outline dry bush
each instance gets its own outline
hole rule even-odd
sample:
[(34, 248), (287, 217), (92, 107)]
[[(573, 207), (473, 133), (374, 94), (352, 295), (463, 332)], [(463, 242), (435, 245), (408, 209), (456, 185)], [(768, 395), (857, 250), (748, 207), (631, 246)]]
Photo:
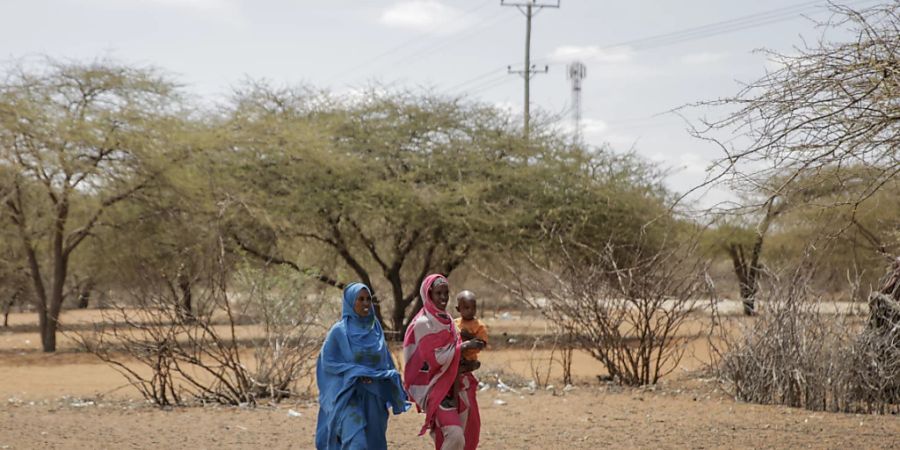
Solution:
[[(627, 385), (653, 384), (676, 367), (682, 356), (688, 337), (678, 334), (686, 319), (700, 306), (700, 300), (708, 287), (704, 264), (693, 256), (691, 245), (651, 251), (632, 247), (624, 248), (610, 245), (597, 249), (560, 240), (561, 257), (552, 266), (528, 257), (529, 270), (514, 270), (518, 283), (511, 287), (515, 293), (559, 326), (563, 337), (567, 337), (575, 348), (585, 351), (603, 364), (613, 379)], [(628, 254), (628, 263), (622, 263), (622, 254)], [(577, 247), (577, 256), (569, 250)]]
[(781, 404), (818, 410), (826, 409), (828, 399), (844, 396), (842, 384), (838, 381), (844, 378), (844, 364), (838, 364), (841, 350), (850, 347), (849, 317), (839, 315), (829, 316), (819, 313), (820, 306), (810, 285), (811, 271), (806, 268), (798, 268), (787, 277), (769, 273), (772, 284), (766, 286), (758, 296), (764, 306), (758, 317), (734, 335), (730, 334), (727, 326), (723, 327), (719, 342), (714, 342), (713, 347), (718, 356), (716, 368), (720, 376), (732, 386), (734, 395), (740, 400), (768, 404)]
[[(269, 268), (238, 270), (236, 289), (245, 292), (239, 302), (228, 287), (229, 273), (224, 264), (216, 263), (214, 269), (195, 283), (193, 293), (196, 309), (191, 317), (185, 317), (179, 292), (170, 288), (150, 271), (145, 277), (146, 282), (132, 288), (133, 306), (106, 309), (92, 332), (79, 334), (77, 338), (84, 348), (117, 370), (150, 402), (159, 406), (183, 405), (190, 401), (210, 402), (233, 405), (255, 405), (262, 399), (279, 400), (295, 393), (295, 382), (313, 371), (314, 356), (321, 342), (317, 313), (320, 302), (307, 302), (300, 299), (301, 275)], [(247, 357), (247, 346), (253, 352), (253, 358)]]
[[(551, 385), (550, 380), (554, 365), (559, 365), (561, 372), (563, 385), (573, 385), (572, 374), (572, 366), (576, 344), (571, 334), (560, 327), (554, 327), (548, 339), (549, 342), (544, 342), (544, 338), (540, 336), (534, 340), (529, 357), (529, 365), (531, 377), (535, 387), (543, 389)], [(545, 357), (538, 353), (538, 349), (550, 347), (550, 353)]]
[(304, 291), (305, 279), (299, 274), (283, 267), (270, 267), (258, 270), (246, 269), (240, 272), (241, 285), (248, 289), (245, 311), (251, 321), (262, 328), (262, 333), (253, 335), (250, 339), (256, 365), (253, 377), (257, 397), (266, 397), (277, 399), (288, 397), (295, 393), (294, 385), (297, 380), (311, 374), (315, 368), (315, 359), (321, 344), (319, 336), (323, 336), (325, 331), (319, 319), (319, 312), (325, 300), (318, 298), (307, 298), (297, 294)]
[(897, 258), (886, 275), (880, 291), (871, 293), (869, 297), (869, 318), (865, 328), (856, 338), (850, 377), (854, 381), (851, 400), (864, 411), (883, 413), (900, 410), (900, 258)]
[(550, 385), (550, 378), (554, 364), (558, 362), (556, 354), (558, 349), (557, 334), (553, 335), (549, 356), (543, 357), (538, 354), (538, 350), (544, 346), (542, 337), (537, 337), (534, 341), (528, 359), (531, 379), (535, 387), (543, 389)]
[(716, 355), (715, 368), (719, 377), (730, 385), (734, 396), (743, 401), (767, 404), (778, 404), (815, 410), (855, 412), (885, 412), (896, 410), (900, 402), (900, 316), (900, 308), (890, 314), (890, 309), (897, 306), (897, 294), (872, 293), (870, 306), (887, 299), (892, 308), (871, 307), (869, 323), (864, 323), (859, 315), (835, 307), (832, 312), (819, 300), (820, 296), (811, 286), (814, 270), (806, 263), (796, 268), (786, 276), (769, 274), (773, 282), (760, 295), (764, 308), (756, 319), (735, 331), (725, 326), (713, 345)]
[[(79, 334), (78, 338), (83, 347), (120, 372), (149, 401), (159, 406), (182, 405), (190, 398), (227, 404), (252, 403), (250, 374), (242, 360), (235, 325), (235, 314), (224, 290), (214, 283), (197, 283), (193, 286), (196, 310), (190, 319), (185, 317), (181, 297), (149, 271), (143, 276), (144, 282), (131, 288), (129, 293), (133, 298), (131, 306), (117, 306), (101, 311), (101, 320), (94, 325), (93, 332)], [(226, 317), (225, 326), (217, 326), (214, 315), (221, 307)]]

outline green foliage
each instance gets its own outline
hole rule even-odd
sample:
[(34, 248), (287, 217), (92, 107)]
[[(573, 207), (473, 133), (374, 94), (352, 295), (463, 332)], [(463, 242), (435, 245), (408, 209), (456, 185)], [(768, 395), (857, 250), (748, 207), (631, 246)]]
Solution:
[(588, 242), (632, 242), (652, 235), (644, 225), (658, 218), (657, 229), (672, 223), (664, 206), (665, 194), (651, 168), (632, 155), (620, 156), (573, 147), (551, 132), (535, 133), (527, 144), (511, 118), (491, 108), (444, 98), (368, 91), (353, 99), (336, 99), (306, 90), (277, 90), (256, 84), (238, 93), (227, 124), (233, 145), (222, 154), (236, 189), (227, 194), (247, 213), (236, 232), (241, 239), (270, 254), (301, 255), (312, 246), (322, 252), (340, 255), (340, 279), (357, 278), (382, 292), (388, 291), (393, 302), (389, 327), (402, 331), (415, 311), (418, 285), (427, 273), (436, 271), (449, 274), (475, 253), (510, 254), (523, 247), (540, 247), (550, 233), (565, 233)]
[(73, 253), (103, 220), (107, 210), (152, 184), (159, 173), (177, 157), (180, 126), (184, 120), (175, 86), (152, 69), (139, 69), (107, 62), (88, 64), (55, 62), (51, 60), (34, 67), (19, 66), (7, 69), (5, 83), (0, 86), (0, 165), (12, 173), (3, 177), (0, 195), (4, 200), (4, 225), (15, 229), (15, 239), (22, 250), (33, 285), (42, 332), (42, 343), (45, 351), (55, 351), (55, 334)]
[[(809, 245), (816, 245), (821, 263), (816, 281), (823, 289), (833, 292), (845, 291), (847, 282), (859, 283), (861, 288), (856, 294), (864, 295), (876, 285), (892, 255), (900, 254), (900, 220), (896, 213), (900, 208), (900, 180), (891, 180), (877, 191), (869, 194), (863, 204), (855, 201), (863, 186), (850, 182), (853, 172), (861, 179), (865, 177), (866, 169), (860, 168), (841, 170), (842, 179), (820, 176), (814, 180), (818, 195), (790, 210), (780, 219), (778, 228), (771, 238), (769, 257), (774, 265), (784, 266), (795, 264)], [(813, 180), (807, 180), (811, 185)]]
[(63, 242), (52, 263), (73, 264), (72, 272), (113, 289), (151, 280), (164, 280), (189, 303), (192, 284), (200, 282), (208, 264), (221, 264), (221, 236), (231, 257), (243, 252), (267, 263), (281, 263), (335, 285), (356, 279), (373, 286), (390, 310), (382, 316), (388, 329), (402, 331), (418, 308), (418, 286), (428, 272), (451, 273), (476, 254), (512, 256), (522, 251), (538, 251), (552, 258), (546, 239), (560, 235), (585, 244), (611, 243), (627, 258), (629, 243), (651, 244), (679, 225), (666, 207), (667, 195), (654, 168), (634, 156), (572, 146), (566, 137), (536, 126), (528, 143), (522, 139), (517, 120), (489, 106), (436, 96), (372, 90), (341, 98), (306, 88), (277, 89), (264, 83), (246, 82), (221, 111), (191, 112), (172, 84), (153, 71), (112, 64), (63, 65), (52, 62), (37, 69), (23, 70), (0, 90), (0, 138), (5, 143), (4, 166), (17, 168), (3, 174), (3, 199), (14, 196), (23, 227), (13, 236), (36, 256), (50, 254), (57, 235)]
[(749, 194), (744, 207), (762, 209), (779, 210), (771, 228), (759, 227), (773, 238), (767, 242), (767, 264), (793, 264), (811, 249), (819, 253), (824, 262), (817, 282), (833, 289), (863, 275), (863, 289), (868, 287), (898, 251), (896, 209), (898, 166), (898, 61), (896, 49), (900, 40), (900, 3), (894, 1), (859, 7), (831, 4), (832, 17), (822, 24), (823, 36), (830, 32), (850, 39), (822, 39), (796, 47), (790, 54), (769, 53), (768, 57), (779, 65), (757, 80), (746, 84), (737, 95), (703, 105), (728, 107), (725, 117), (705, 124), (697, 136), (716, 141), (726, 153), (716, 163), (716, 181)]

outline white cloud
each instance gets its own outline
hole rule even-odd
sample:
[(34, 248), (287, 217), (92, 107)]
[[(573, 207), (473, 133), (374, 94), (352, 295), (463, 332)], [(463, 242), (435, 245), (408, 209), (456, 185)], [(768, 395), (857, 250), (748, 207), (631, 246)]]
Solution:
[(678, 167), (686, 174), (697, 175), (705, 175), (710, 164), (711, 163), (695, 153), (689, 152), (680, 154), (678, 159), (679, 165)]
[(461, 15), (459, 10), (435, 0), (415, 0), (396, 3), (383, 11), (379, 19), (382, 24), (392, 27), (403, 28), (419, 31), (430, 31), (442, 33), (455, 31), (465, 26), (464, 21), (459, 20)]
[(694, 177), (705, 175), (710, 162), (704, 159), (698, 154), (691, 152), (681, 153), (677, 155), (665, 154), (657, 152), (650, 155), (649, 158), (653, 161), (675, 170), (677, 174)]
[(693, 53), (684, 55), (680, 59), (682, 63), (692, 65), (698, 65), (714, 63), (724, 60), (729, 56), (728, 53), (704, 52), (697, 53)]
[(551, 60), (559, 62), (570, 62), (575, 60), (579, 60), (585, 62), (612, 63), (624, 63), (633, 60), (634, 53), (630, 48), (626, 47), (603, 48), (596, 46), (584, 46), (564, 45), (556, 48), (549, 56)]
[[(589, 141), (602, 140), (602, 135), (608, 130), (608, 126), (606, 122), (602, 120), (589, 118), (582, 118), (580, 123), (582, 135)], [(566, 133), (574, 133), (574, 122), (568, 117), (559, 124), (560, 130)]]
[(558, 47), (546, 57), (549, 61), (567, 64), (577, 60), (587, 64), (587, 78), (592, 79), (624, 79), (633, 81), (637, 79), (643, 79), (661, 74), (661, 69), (656, 65), (647, 65), (639, 64), (636, 60), (634, 51), (627, 47), (602, 48), (597, 46), (585, 46), (565, 45)]
[(619, 152), (626, 152), (639, 148), (638, 144), (640, 140), (638, 137), (624, 134), (619, 134), (608, 132), (595, 139), (585, 139), (598, 145), (609, 145), (612, 150)]
[[(636, 137), (625, 134), (620, 134), (615, 131), (615, 127), (611, 127), (606, 121), (600, 119), (588, 118), (582, 118), (581, 123), (581, 130), (584, 141), (590, 144), (599, 146), (605, 144), (609, 144), (613, 149), (626, 151), (634, 146), (637, 141)], [(562, 132), (571, 133), (575, 130), (572, 121), (567, 119), (560, 126)]]
[(581, 123), (581, 127), (582, 133), (586, 134), (595, 135), (601, 135), (610, 128), (607, 123), (601, 120), (597, 119), (586, 118), (582, 118)]

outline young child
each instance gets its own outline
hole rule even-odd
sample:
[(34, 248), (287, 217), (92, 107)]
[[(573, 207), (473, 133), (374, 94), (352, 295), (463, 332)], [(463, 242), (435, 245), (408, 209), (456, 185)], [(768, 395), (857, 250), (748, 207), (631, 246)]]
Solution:
[(478, 354), (487, 344), (488, 335), (486, 325), (475, 317), (477, 310), (477, 301), (474, 293), (465, 289), (457, 295), (457, 310), (460, 314), (460, 318), (455, 319), (455, 325), (460, 332), (460, 336), (463, 341), (458, 375), (451, 389), (440, 405), (446, 408), (456, 407), (458, 395), (461, 388), (461, 380), (466, 374), (479, 368)]
[(483, 322), (476, 318), (477, 310), (477, 300), (475, 294), (469, 290), (464, 290), (457, 295), (457, 310), (460, 314), (460, 318), (455, 319), (456, 325), (460, 332), (460, 335), (463, 341), (460, 368), (461, 373), (477, 370), (480, 366), (478, 359), (479, 352), (487, 345), (488, 339), (488, 335), (487, 328)]

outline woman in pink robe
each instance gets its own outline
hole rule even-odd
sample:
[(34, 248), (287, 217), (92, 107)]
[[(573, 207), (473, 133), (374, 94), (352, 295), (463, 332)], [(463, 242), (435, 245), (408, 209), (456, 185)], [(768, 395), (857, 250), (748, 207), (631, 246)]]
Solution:
[(420, 435), (429, 429), (437, 450), (473, 450), (477, 448), (480, 431), (480, 419), (476, 397), (477, 381), (470, 372), (459, 373), (460, 351), (465, 348), (452, 319), (446, 310), (449, 299), (449, 283), (443, 275), (433, 274), (425, 278), (420, 288), (423, 307), (411, 322), (404, 339), (404, 386), (420, 412), (425, 411), (426, 417)]

